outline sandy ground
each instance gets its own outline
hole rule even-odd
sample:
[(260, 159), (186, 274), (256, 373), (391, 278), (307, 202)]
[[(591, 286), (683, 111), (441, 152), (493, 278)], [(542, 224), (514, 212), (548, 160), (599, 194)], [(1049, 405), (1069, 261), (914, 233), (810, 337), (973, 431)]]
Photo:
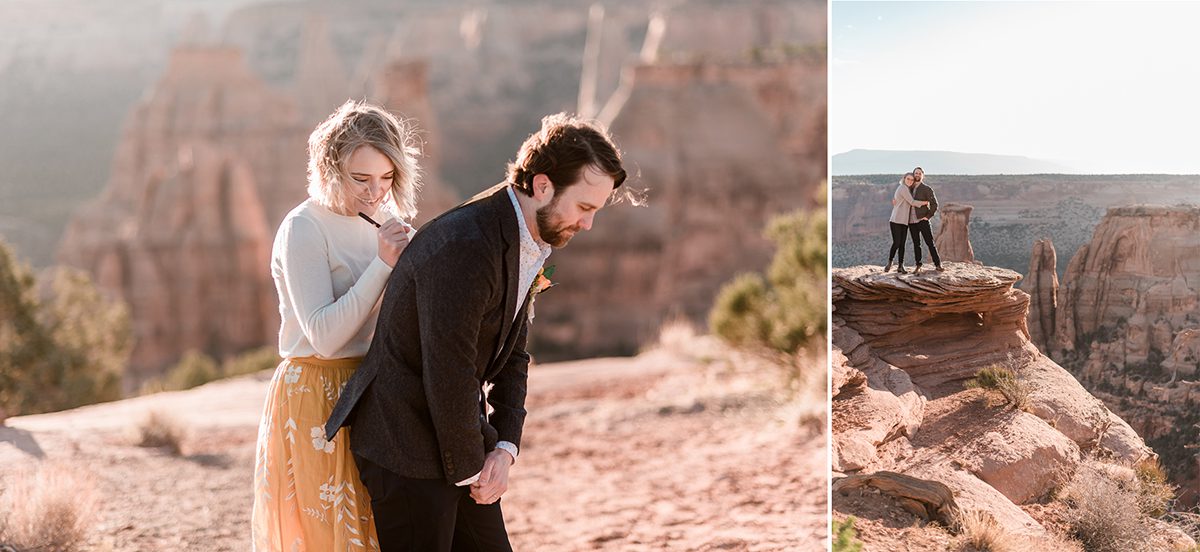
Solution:
[[(825, 550), (827, 479), (823, 408), (820, 399), (796, 400), (794, 392), (785, 391), (777, 367), (728, 351), (704, 337), (685, 347), (663, 348), (634, 358), (602, 359), (535, 366), (531, 374), (528, 418), (520, 461), (513, 467), (504, 505), (510, 534), (516, 550)], [(52, 414), (12, 418), (0, 430), (0, 478), (15, 478), (44, 462), (60, 462), (93, 475), (101, 498), (98, 526), (88, 549), (120, 551), (176, 550), (248, 551), (254, 440), (269, 372), (212, 383), (189, 391), (159, 394)], [(135, 446), (135, 428), (151, 409), (167, 413), (188, 429), (181, 456)]]

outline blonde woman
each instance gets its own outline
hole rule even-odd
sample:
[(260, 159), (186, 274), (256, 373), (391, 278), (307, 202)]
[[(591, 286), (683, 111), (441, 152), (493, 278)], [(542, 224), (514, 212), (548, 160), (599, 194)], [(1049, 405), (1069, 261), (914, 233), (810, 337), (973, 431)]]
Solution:
[[(269, 385), (257, 439), (252, 525), (253, 544), (256, 551), (310, 551), (379, 550), (369, 498), (361, 482), (345, 436), (326, 441), (322, 428), (347, 381), (368, 349), (377, 321), (379, 300), (392, 270), (409, 239), (411, 228), (401, 220), (415, 215), (415, 198), (419, 185), (417, 155), (409, 130), (389, 112), (364, 102), (346, 102), (314, 130), (308, 141), (308, 198), (283, 219), (273, 245), (271, 270), (278, 294), (282, 321), (279, 338), (280, 363)], [(383, 222), (378, 228), (366, 218)]]

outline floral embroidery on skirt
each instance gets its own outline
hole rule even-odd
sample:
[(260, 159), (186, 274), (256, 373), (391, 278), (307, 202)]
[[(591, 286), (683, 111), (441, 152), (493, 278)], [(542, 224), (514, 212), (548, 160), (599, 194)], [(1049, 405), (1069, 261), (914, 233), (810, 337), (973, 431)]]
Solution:
[(253, 546), (257, 552), (293, 551), (331, 552), (379, 550), (369, 497), (359, 478), (357, 468), (349, 448), (348, 428), (343, 428), (332, 442), (324, 439), (324, 425), (346, 382), (362, 359), (339, 359), (291, 358), (283, 361), (277, 368), (269, 386), (257, 438), (252, 521)]

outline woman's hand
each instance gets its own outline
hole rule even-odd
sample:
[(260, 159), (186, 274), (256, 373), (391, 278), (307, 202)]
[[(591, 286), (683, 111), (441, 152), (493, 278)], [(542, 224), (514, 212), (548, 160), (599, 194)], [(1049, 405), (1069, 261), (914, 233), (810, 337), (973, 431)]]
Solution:
[(927, 206), (931, 203), (927, 201), (919, 201), (915, 203), (915, 204), (920, 207), (925, 207)]
[(382, 224), (378, 231), (378, 256), (390, 267), (394, 267), (401, 253), (409, 241), (409, 232), (412, 227), (401, 221), (393, 219)]

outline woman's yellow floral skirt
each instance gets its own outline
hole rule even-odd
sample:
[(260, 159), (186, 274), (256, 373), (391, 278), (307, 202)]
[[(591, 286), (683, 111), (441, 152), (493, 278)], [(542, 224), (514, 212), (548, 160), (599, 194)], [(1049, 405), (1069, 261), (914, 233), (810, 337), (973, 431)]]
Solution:
[(343, 428), (333, 442), (324, 440), (324, 425), (346, 382), (361, 362), (360, 358), (328, 360), (307, 357), (285, 359), (277, 368), (269, 386), (257, 439), (252, 522), (253, 548), (259, 552), (379, 551), (379, 547), (368, 495), (359, 478), (358, 471), (349, 448), (348, 428)]

